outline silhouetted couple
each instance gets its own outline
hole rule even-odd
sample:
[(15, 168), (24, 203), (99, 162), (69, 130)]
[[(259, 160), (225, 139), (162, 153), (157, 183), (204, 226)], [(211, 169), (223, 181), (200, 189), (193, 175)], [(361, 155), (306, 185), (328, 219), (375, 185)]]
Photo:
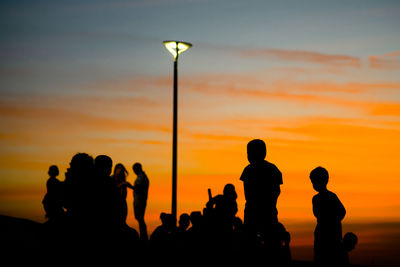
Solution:
[(149, 181), (140, 163), (135, 163), (132, 168), (134, 172), (137, 176), (133, 185), (126, 181), (128, 173), (126, 169), (123, 164), (119, 163), (115, 166), (113, 177), (119, 192), (119, 202), (120, 224), (125, 227), (128, 210), (126, 199), (127, 195), (127, 188), (133, 189), (133, 205), (134, 215), (139, 224), (140, 238), (143, 240), (148, 240), (147, 227), (144, 219), (147, 203), (149, 184)]

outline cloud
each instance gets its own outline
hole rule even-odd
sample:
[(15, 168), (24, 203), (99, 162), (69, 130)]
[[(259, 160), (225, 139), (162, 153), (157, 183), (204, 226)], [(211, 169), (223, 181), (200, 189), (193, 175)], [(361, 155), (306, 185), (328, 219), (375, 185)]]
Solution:
[(221, 52), (225, 51), (244, 58), (272, 59), (291, 62), (310, 63), (329, 66), (344, 67), (355, 67), (359, 68), (361, 65), (361, 59), (355, 56), (342, 54), (332, 54), (308, 50), (288, 49), (264, 48), (250, 48), (237, 46), (227, 45), (210, 44), (200, 42), (195, 45), (201, 48), (217, 50)]
[(242, 57), (257, 58), (277, 59), (279, 60), (296, 62), (311, 63), (325, 65), (340, 66), (361, 67), (360, 58), (352, 56), (347, 55), (335, 54), (329, 54), (311, 51), (299, 50), (268, 49), (252, 49), (250, 50), (244, 50), (240, 53)]
[[(169, 132), (170, 128), (168, 124), (161, 123), (162, 119), (157, 121), (151, 122), (145, 118), (140, 118), (134, 117), (130, 119), (122, 119), (109, 116), (99, 115), (94, 115), (87, 112), (83, 112), (78, 109), (74, 110), (69, 110), (62, 107), (52, 107), (28, 105), (15, 105), (0, 103), (0, 107), (1, 119), (5, 120), (9, 119), (16, 124), (20, 121), (19, 127), (23, 127), (19, 130), (22, 130), (30, 125), (34, 125), (37, 126), (29, 131), (42, 131), (39, 127), (45, 127), (46, 130), (55, 131), (61, 133), (65, 131), (66, 134), (73, 132), (78, 132), (84, 130), (99, 130), (112, 132), (119, 131), (148, 131)], [(2, 127), (3, 132), (7, 130), (7, 128)]]
[(373, 55), (369, 57), (369, 67), (374, 69), (391, 70), (395, 70), (400, 69), (400, 51), (396, 51), (394, 52), (388, 53), (381, 55)]

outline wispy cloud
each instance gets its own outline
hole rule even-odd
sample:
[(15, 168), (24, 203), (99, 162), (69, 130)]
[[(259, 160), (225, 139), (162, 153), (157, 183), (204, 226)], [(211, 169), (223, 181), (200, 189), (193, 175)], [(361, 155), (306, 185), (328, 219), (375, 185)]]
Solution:
[(369, 65), (371, 68), (378, 69), (391, 70), (395, 70), (400, 69), (400, 51), (396, 51), (394, 52), (388, 53), (381, 55), (373, 55), (369, 57)]
[(256, 58), (263, 59), (263, 58), (297, 62), (309, 63), (313, 63), (325, 65), (342, 66), (361, 67), (360, 58), (353, 56), (338, 54), (330, 54), (312, 51), (298, 50), (269, 49), (252, 49), (250, 50), (243, 50), (240, 54), (244, 57)]

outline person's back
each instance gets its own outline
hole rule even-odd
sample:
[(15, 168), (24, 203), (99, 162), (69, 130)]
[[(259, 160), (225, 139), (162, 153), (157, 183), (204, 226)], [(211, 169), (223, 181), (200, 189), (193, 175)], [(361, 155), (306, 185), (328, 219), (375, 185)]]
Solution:
[(261, 140), (256, 139), (248, 143), (247, 148), (248, 159), (250, 163), (244, 170), (240, 178), (243, 181), (246, 201), (244, 223), (247, 229), (253, 232), (264, 232), (267, 226), (277, 222), (277, 211), (276, 206), (280, 191), (280, 186), (283, 182), (281, 173), (275, 165), (265, 160), (266, 152), (266, 148), (265, 143)]
[(342, 248), (342, 226), (341, 222), (347, 212), (337, 196), (326, 188), (329, 176), (327, 171), (323, 167), (318, 167), (311, 172), (310, 177), (314, 188), (318, 193), (312, 198), (313, 212), (317, 220), (317, 223), (314, 234), (314, 261), (319, 264), (334, 264), (341, 260)]

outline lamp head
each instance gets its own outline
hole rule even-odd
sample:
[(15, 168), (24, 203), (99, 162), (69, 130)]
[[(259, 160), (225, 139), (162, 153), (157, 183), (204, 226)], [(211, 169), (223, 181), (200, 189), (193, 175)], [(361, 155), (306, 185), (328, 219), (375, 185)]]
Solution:
[(177, 41), (169, 40), (167, 41), (163, 41), (163, 43), (168, 51), (173, 55), (175, 60), (178, 56), (178, 55), (187, 50), (193, 45), (187, 42)]

